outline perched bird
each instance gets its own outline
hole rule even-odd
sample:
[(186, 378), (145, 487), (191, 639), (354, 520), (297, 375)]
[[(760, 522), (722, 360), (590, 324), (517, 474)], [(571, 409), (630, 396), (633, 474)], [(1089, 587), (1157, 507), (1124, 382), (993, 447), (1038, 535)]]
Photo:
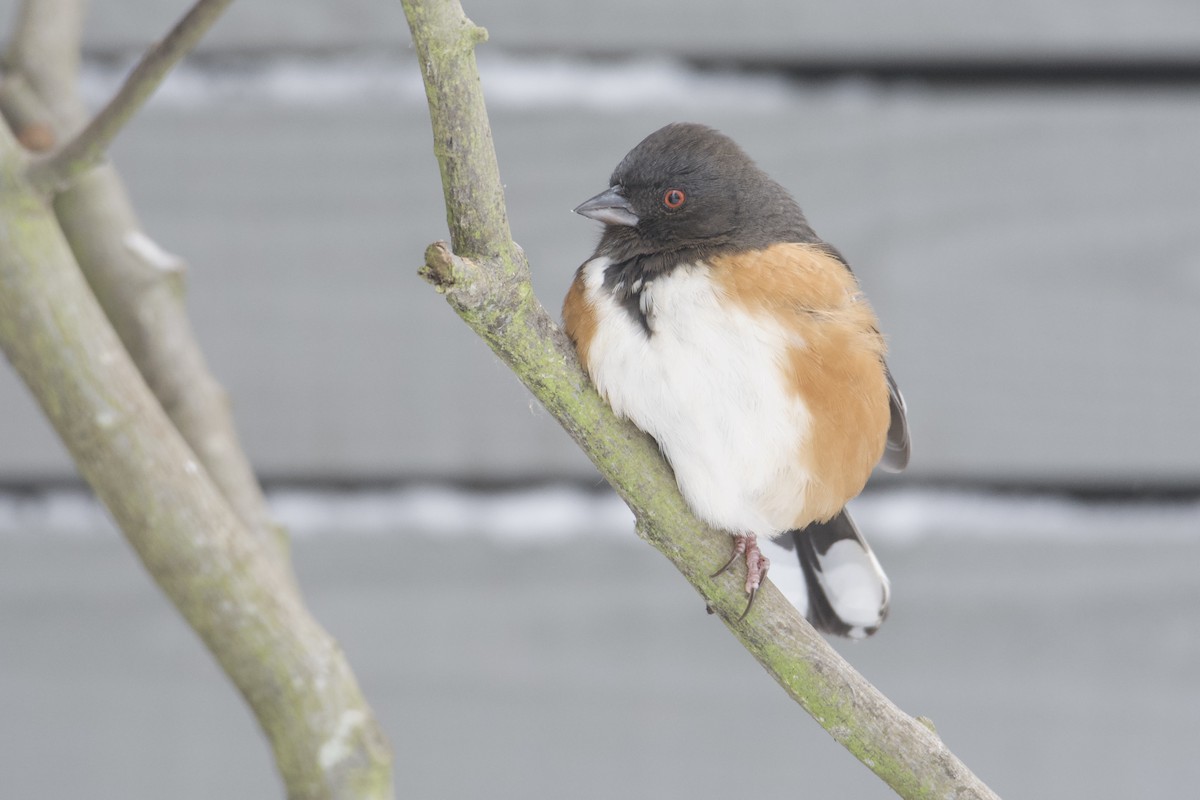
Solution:
[(713, 576), (745, 560), (748, 614), (770, 561), (762, 550), (794, 549), (789, 576), (777, 564), (772, 579), (819, 630), (858, 638), (872, 634), (887, 616), (890, 585), (876, 558), (844, 508), (860, 492), (876, 464), (903, 470), (910, 452), (904, 402), (884, 362), (885, 346), (874, 314), (841, 254), (814, 233), (791, 195), (757, 166), (732, 139), (707, 126), (676, 122), (649, 135), (620, 161), (607, 189), (573, 210), (606, 225), (594, 253), (577, 271), (562, 308), (565, 328), (594, 386), (614, 410), (654, 438), (672, 467), (682, 494), (697, 518), (734, 536), (733, 556)]

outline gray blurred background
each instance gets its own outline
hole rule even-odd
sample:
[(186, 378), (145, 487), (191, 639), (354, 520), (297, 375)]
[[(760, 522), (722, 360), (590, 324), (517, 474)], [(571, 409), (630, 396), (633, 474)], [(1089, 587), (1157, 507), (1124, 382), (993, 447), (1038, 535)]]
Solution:
[[(1200, 5), (1170, 1), (759, 3), (528, 0), (466, 5), (492, 37), (479, 56), (515, 237), (530, 257), (538, 296), (553, 312), (599, 231), (569, 209), (606, 186), (612, 167), (643, 135), (672, 120), (704, 121), (726, 131), (797, 197), (816, 229), (851, 260), (882, 320), (913, 423), (914, 464), (862, 501), (897, 596), (894, 616), (877, 639), (842, 651), (905, 710), (931, 716), (950, 745), (1005, 797), (1187, 797), (1198, 783), (1200, 579)], [(296, 562), (313, 607), (343, 643), (398, 752), (398, 793), (409, 797), (889, 797), (889, 792), (776, 689), (653, 552), (639, 546), (584, 456), (415, 272), (426, 244), (447, 234), (425, 103), (399, 2), (242, 1), (129, 128), (112, 152), (150, 235), (189, 263), (189, 310), (214, 370), (230, 391), (248, 452), (297, 532)], [(252, 719), (92, 505), (74, 492), (71, 462), (12, 372), (0, 373), (0, 780), (2, 796), (255, 797), (279, 793)], [(138, 51), (175, 21), (184, 3), (92, 3), (83, 86), (96, 105), (110, 94)], [(10, 31), (16, 2), (2, 0), (0, 34)]]

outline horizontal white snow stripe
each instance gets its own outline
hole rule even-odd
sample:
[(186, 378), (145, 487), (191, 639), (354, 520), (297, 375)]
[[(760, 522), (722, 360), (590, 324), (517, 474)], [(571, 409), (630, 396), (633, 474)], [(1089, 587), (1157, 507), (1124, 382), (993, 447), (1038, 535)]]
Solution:
[(329, 533), (390, 533), (404, 529), (444, 535), (478, 535), (515, 542), (531, 540), (562, 540), (584, 535), (632, 533), (634, 518), (624, 503), (611, 494), (586, 491), (565, 485), (506, 492), (478, 492), (443, 486), (415, 486), (389, 491), (345, 492), (281, 491), (270, 493), (271, 508), (281, 523), (298, 535)]
[[(412, 531), (432, 536), (483, 537), (504, 542), (560, 542), (582, 537), (601, 536), (634, 543), (632, 514), (615, 495), (566, 485), (499, 492), (476, 492), (453, 487), (415, 485), (393, 490), (336, 491), (276, 490), (269, 494), (275, 516), (296, 536), (351, 535), (386, 535)], [(1200, 502), (1088, 502), (1058, 497), (915, 488), (869, 492), (850, 505), (858, 526), (871, 543), (901, 545), (928, 539), (984, 538), (1026, 543), (1032, 539), (1086, 542), (1133, 538), (1143, 541), (1190, 540), (1200, 536)], [(51, 490), (43, 493), (0, 493), (0, 536), (115, 534), (101, 506), (83, 490)]]
[[(520, 57), (492, 51), (477, 54), (490, 108), (568, 107), (615, 110), (635, 108), (704, 109), (731, 107), (772, 111), (802, 96), (795, 86), (776, 76), (693, 69), (676, 61), (646, 58), (597, 62), (560, 57)], [(171, 73), (152, 99), (152, 104), (176, 108), (203, 107), (214, 103), (265, 102), (288, 106), (340, 106), (383, 101), (424, 105), (426, 99), (420, 74), (413, 59), (381, 54), (349, 54), (326, 57), (295, 55), (184, 62)], [(110, 97), (133, 65), (133, 57), (121, 60), (89, 60), (84, 63), (81, 84), (86, 103), (96, 108)], [(859, 95), (865, 85), (861, 80), (829, 83), (824, 90)]]
[(1200, 537), (1200, 500), (1178, 501), (1161, 500), (1091, 501), (1050, 494), (1029, 494), (943, 489), (916, 488), (890, 491), (868, 492), (850, 504), (855, 520), (867, 539), (894, 543), (929, 537), (949, 538), (974, 536), (1027, 542), (1031, 539), (1072, 540), (1081, 542), (1133, 538), (1151, 540), (1189, 540)]

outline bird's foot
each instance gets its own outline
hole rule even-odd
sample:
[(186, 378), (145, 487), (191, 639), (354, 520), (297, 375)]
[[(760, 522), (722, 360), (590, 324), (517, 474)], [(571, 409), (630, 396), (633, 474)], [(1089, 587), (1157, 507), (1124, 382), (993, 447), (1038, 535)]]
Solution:
[(745, 619), (752, 607), (758, 590), (769, 569), (770, 563), (758, 547), (755, 534), (733, 534), (733, 551), (728, 561), (714, 573), (710, 577), (714, 578), (724, 573), (740, 558), (744, 558), (746, 565), (746, 575), (745, 590), (749, 596), (748, 603), (738, 621)]

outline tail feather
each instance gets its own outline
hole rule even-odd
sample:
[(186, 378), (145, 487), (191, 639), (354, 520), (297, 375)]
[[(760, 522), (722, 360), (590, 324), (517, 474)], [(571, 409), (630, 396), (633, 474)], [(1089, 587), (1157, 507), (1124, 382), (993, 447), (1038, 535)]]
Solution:
[(889, 582), (874, 554), (847, 512), (843, 511), (830, 520), (786, 533), (773, 544), (796, 551), (799, 569), (780, 570), (782, 563), (776, 559), (769, 574), (772, 580), (815, 627), (827, 633), (854, 638), (864, 638), (876, 632), (887, 616), (890, 593)]

